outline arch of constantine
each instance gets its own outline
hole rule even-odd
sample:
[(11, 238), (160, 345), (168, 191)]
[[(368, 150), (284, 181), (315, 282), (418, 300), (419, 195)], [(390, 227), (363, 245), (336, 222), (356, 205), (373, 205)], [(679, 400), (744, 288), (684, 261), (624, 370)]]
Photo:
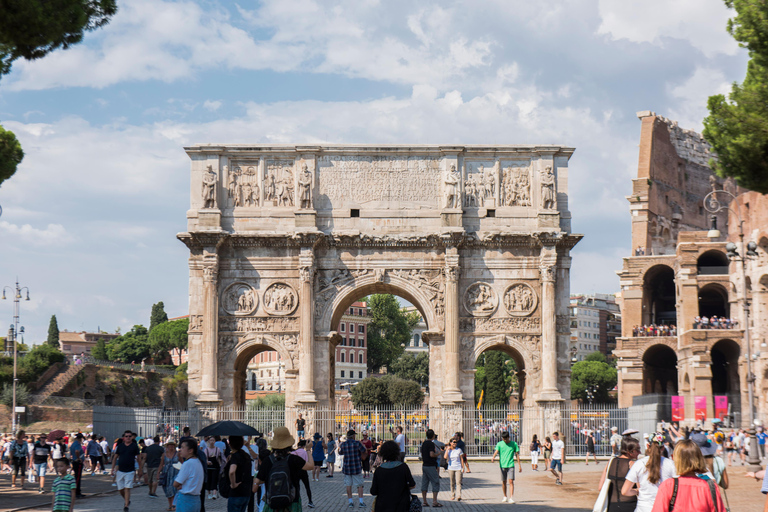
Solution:
[(187, 213), (188, 229), (177, 236), (189, 248), (190, 288), (189, 373), (190, 405), (243, 405), (246, 365), (259, 351), (276, 350), (286, 363), (286, 404), (308, 408), (334, 405), (334, 348), (342, 339), (336, 330), (342, 314), (354, 301), (373, 293), (393, 293), (411, 302), (424, 317), (430, 360), (430, 409), (474, 401), (474, 361), (485, 350), (502, 349), (517, 361), (524, 405), (555, 404), (570, 396), (569, 327), (568, 322), (570, 251), (581, 237), (571, 234), (567, 192), (568, 162), (574, 149), (556, 146), (395, 146), (199, 145), (185, 148), (191, 160), (191, 208)]

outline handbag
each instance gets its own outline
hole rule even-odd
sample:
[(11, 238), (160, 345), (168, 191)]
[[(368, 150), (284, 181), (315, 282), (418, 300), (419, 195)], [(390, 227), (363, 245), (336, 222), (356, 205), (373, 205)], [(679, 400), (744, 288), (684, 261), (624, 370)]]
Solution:
[(415, 495), (411, 495), (410, 505), (409, 508), (409, 512), (422, 512), (422, 503), (420, 499)]
[[(606, 512), (608, 507), (610, 487), (612, 482), (608, 477), (606, 472), (606, 477), (602, 487), (601, 488), (592, 510), (595, 512)], [(610, 468), (610, 465), (614, 457), (612, 456), (608, 462), (608, 468)]]

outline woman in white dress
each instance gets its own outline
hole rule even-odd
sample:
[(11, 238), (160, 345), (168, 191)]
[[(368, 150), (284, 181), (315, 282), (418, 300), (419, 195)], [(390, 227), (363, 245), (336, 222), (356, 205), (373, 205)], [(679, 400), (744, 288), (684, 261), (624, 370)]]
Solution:
[(661, 455), (664, 451), (663, 443), (664, 439), (662, 433), (653, 433), (649, 439), (649, 446), (647, 452), (647, 456), (637, 461), (630, 469), (625, 478), (621, 493), (626, 496), (637, 496), (637, 501), (635, 512), (651, 512), (659, 487), (664, 480), (676, 477), (674, 462)]

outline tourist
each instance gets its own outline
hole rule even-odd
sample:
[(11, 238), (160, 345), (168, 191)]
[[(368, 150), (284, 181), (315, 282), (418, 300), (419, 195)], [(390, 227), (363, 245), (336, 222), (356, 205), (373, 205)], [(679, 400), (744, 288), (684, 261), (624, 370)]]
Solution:
[(229, 443), (232, 451), (227, 462), (230, 464), (227, 475), (222, 475), (222, 478), (229, 478), (231, 491), (227, 503), (227, 512), (246, 512), (249, 502), (253, 493), (252, 458), (243, 448), (244, 440), (242, 436), (229, 436)]
[[(498, 455), (499, 456), (502, 484), (503, 497), (501, 502), (516, 503), (513, 498), (514, 492), (515, 468), (515, 457), (522, 473), (522, 468), (520, 465), (520, 452), (518, 444), (510, 438), (509, 432), (503, 431), (501, 434), (501, 440), (496, 445), (491, 461), (493, 463)], [(507, 486), (509, 486), (509, 494), (507, 491)]]
[[(308, 504), (309, 508), (315, 508), (312, 499), (312, 494), (309, 482), (308, 472), (305, 470), (300, 470), (299, 473), (300, 480), (304, 485), (308, 499)], [(306, 462), (309, 458), (306, 449), (307, 440), (301, 438), (297, 445), (297, 449), (291, 453), (300, 457)], [(313, 467), (313, 475), (315, 470)], [(320, 464), (322, 464), (321, 460)]]
[(109, 473), (106, 469), (106, 464), (108, 464), (110, 452), (109, 445), (104, 436), (99, 437), (99, 444), (101, 448), (102, 456), (102, 467), (104, 476)]
[(611, 430), (610, 444), (613, 456), (619, 456), (622, 438), (622, 436), (618, 434), (618, 428), (614, 425)]
[(91, 477), (95, 474), (100, 465), (102, 473), (104, 469), (101, 446), (98, 443), (96, 434), (92, 434), (85, 447), (85, 453), (87, 456), (91, 466)]
[(426, 431), (426, 439), (422, 444), (420, 449), (422, 461), (422, 478), (421, 491), (424, 504), (426, 505), (427, 501), (427, 493), (431, 483), (433, 496), (432, 507), (442, 507), (442, 504), (438, 503), (437, 499), (440, 487), (437, 461), (442, 451), (434, 444), (435, 434), (431, 428)]
[(141, 467), (146, 466), (147, 483), (149, 488), (148, 492), (149, 498), (158, 498), (156, 492), (158, 485), (159, 470), (162, 458), (165, 450), (160, 444), (160, 437), (154, 436), (153, 443), (145, 447), (141, 453)]
[(82, 444), (84, 437), (82, 433), (77, 433), (75, 436), (75, 441), (70, 445), (69, 450), (72, 468), (77, 486), (76, 489), (76, 498), (82, 498), (81, 487), (82, 474), (83, 470), (85, 453), (84, 452)]
[(395, 441), (387, 441), (378, 447), (382, 463), (374, 473), (370, 491), (375, 498), (373, 512), (407, 512), (410, 508), (411, 499), (410, 490), (415, 488), (416, 484), (407, 464), (400, 461), (400, 447)]
[(61, 457), (55, 461), (55, 467), (56, 471), (59, 476), (55, 479), (52, 488), (52, 512), (73, 512), (76, 495), (76, 482), (74, 476), (68, 473), (70, 465), (69, 460), (65, 457)]
[(532, 441), (530, 445), (531, 461), (532, 469), (534, 471), (538, 471), (538, 460), (540, 453), (541, 447), (541, 443), (540, 443), (536, 434), (534, 434)]
[(463, 453), (462, 457), (466, 473), (471, 473), (467, 457), (465, 441), (464, 443), (463, 438), (463, 432), (456, 432), (454, 437), (457, 439), (457, 447), (461, 449)]
[[(300, 470), (310, 471), (314, 468), (312, 460), (304, 461), (301, 457), (291, 454), (292, 447), (295, 442), (287, 427), (282, 426), (274, 429), (273, 436), (270, 445), (272, 453), (270, 457), (263, 457), (260, 462), (260, 466), (253, 485), (253, 492), (255, 492), (261, 484), (267, 484), (267, 490), (269, 486), (270, 475), (273, 464), (272, 459), (279, 460), (287, 458), (287, 462), (289, 467), (291, 486), (296, 490), (294, 500), (290, 507), (289, 512), (301, 512), (302, 508), (299, 487)], [(263, 512), (270, 512), (273, 510), (268, 502), (264, 506)]]
[(695, 431), (690, 435), (689, 439), (696, 443), (701, 451), (708, 469), (713, 476), (715, 481), (721, 488), (726, 489), (729, 487), (729, 480), (725, 464), (722, 458), (716, 455), (717, 445), (708, 439), (707, 435), (699, 431)]
[(672, 506), (670, 502), (674, 494), (674, 510), (689, 512), (709, 512), (713, 510), (722, 511), (726, 510), (718, 487), (707, 473), (707, 465), (697, 444), (688, 438), (680, 441), (675, 446), (673, 456), (675, 468), (679, 477), (667, 479), (659, 487), (652, 512), (668, 512)]
[(217, 499), (218, 493), (219, 474), (224, 461), (224, 454), (215, 444), (215, 440), (213, 436), (209, 436), (206, 440), (203, 450), (205, 452), (207, 465), (206, 467), (207, 477), (205, 484), (205, 489), (208, 499)]
[(311, 449), (314, 468), (312, 473), (313, 477), (313, 481), (319, 481), (319, 478), (323, 463), (325, 459), (325, 451), (326, 445), (322, 438), (322, 435), (318, 432), (316, 432), (313, 437)]
[(463, 478), (463, 473), (465, 469), (464, 459), (463, 457), (464, 453), (462, 449), (458, 447), (458, 438), (454, 437), (450, 442), (444, 457), (448, 462), (448, 466), (447, 470), (449, 475), (449, 480), (451, 492), (451, 500), (461, 501), (461, 494)]
[(34, 474), (38, 477), (39, 483), (39, 493), (42, 494), (45, 492), (44, 487), (45, 474), (48, 467), (48, 461), (51, 451), (51, 446), (47, 444), (47, 438), (46, 434), (41, 434), (34, 445), (33, 454), (33, 459), (35, 470)]
[(297, 433), (299, 440), (303, 439), (305, 434), (305, 429), (306, 421), (303, 417), (302, 413), (299, 413), (296, 421), (296, 425)]
[(596, 465), (600, 462), (596, 459), (595, 440), (593, 431), (589, 430), (586, 433), (586, 438), (585, 443), (587, 446), (587, 451), (585, 461), (585, 465), (588, 465), (589, 456), (591, 455)]
[(367, 431), (363, 431), (362, 436), (361, 444), (366, 448), (366, 452), (363, 456), (362, 463), (364, 478), (369, 478), (371, 469), (370, 465), (370, 458), (372, 450), (373, 445), (371, 440), (369, 439)]
[(176, 489), (173, 485), (173, 482), (178, 473), (178, 469), (174, 466), (179, 460), (175, 442), (171, 440), (165, 443), (165, 451), (159, 467), (159, 485), (162, 486), (166, 497), (168, 501), (168, 512), (174, 509), (173, 504), (173, 500), (176, 494)]
[(601, 489), (606, 478), (610, 479), (611, 483), (608, 501), (608, 512), (633, 512), (637, 504), (637, 496), (635, 492), (632, 496), (623, 494), (624, 484), (627, 475), (640, 453), (640, 444), (636, 439), (629, 437), (624, 437), (621, 442), (619, 457), (612, 458), (602, 475), (597, 489)]
[(406, 452), (406, 438), (403, 432), (403, 426), (397, 426), (396, 431), (396, 436), (394, 440), (400, 448), (400, 456), (399, 460), (404, 463)]
[[(129, 512), (130, 494), (134, 484), (134, 478), (136, 474), (136, 460), (140, 453), (138, 446), (133, 440), (133, 436), (131, 430), (126, 430), (123, 435), (123, 443), (119, 444), (113, 452), (111, 464), (111, 473), (116, 476), (117, 487), (120, 494), (124, 500), (124, 505), (123, 512)], [(139, 474), (143, 470), (139, 466)], [(141, 473), (138, 477), (141, 478)]]
[(356, 432), (350, 429), (347, 433), (347, 439), (339, 446), (339, 450), (344, 459), (342, 471), (348, 499), (348, 508), (353, 508), (352, 487), (356, 486), (358, 490), (359, 508), (365, 508), (365, 504), (363, 498), (363, 490), (364, 480), (362, 476), (362, 457), (366, 451), (365, 447), (355, 439)]
[(675, 476), (675, 468), (673, 462), (664, 456), (663, 433), (653, 433), (649, 438), (645, 457), (635, 462), (627, 473), (621, 489), (621, 494), (628, 497), (637, 496), (635, 512), (651, 512), (660, 485), (666, 480)]
[(552, 434), (553, 440), (551, 443), (551, 457), (550, 470), (556, 478), (556, 485), (563, 485), (563, 464), (565, 464), (565, 449), (564, 442), (560, 440), (558, 431)]
[(178, 490), (176, 497), (176, 508), (177, 512), (200, 512), (201, 508), (201, 502), (200, 495), (203, 489), (205, 472), (202, 464), (198, 456), (198, 447), (195, 439), (187, 437), (180, 442), (179, 453), (180, 457), (183, 461), (182, 467), (173, 482), (174, 487)]
[(328, 475), (325, 476), (328, 478), (333, 478), (334, 467), (336, 460), (336, 456), (337, 446), (336, 442), (332, 433), (327, 433), (327, 441), (326, 445), (327, 449), (327, 467)]
[(545, 436), (545, 440), (543, 444), (543, 449), (544, 449), (543, 453), (545, 465), (545, 471), (550, 469), (551, 459), (552, 448), (552, 444), (551, 440), (549, 436)]

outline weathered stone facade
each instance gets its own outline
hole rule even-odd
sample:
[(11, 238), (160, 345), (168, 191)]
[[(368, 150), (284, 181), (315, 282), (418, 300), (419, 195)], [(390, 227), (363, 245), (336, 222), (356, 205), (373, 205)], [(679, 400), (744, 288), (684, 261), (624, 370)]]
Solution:
[(192, 161), (191, 198), (187, 232), (177, 235), (190, 249), (190, 283), (189, 380), (190, 404), (243, 404), (246, 363), (262, 350), (277, 350), (285, 363), (287, 404), (310, 407), (333, 405), (334, 349), (342, 338), (337, 330), (341, 317), (353, 302), (371, 293), (394, 293), (415, 304), (428, 326), (422, 337), (430, 344), (430, 407), (440, 407), (474, 400), (474, 361), (486, 349), (503, 349), (517, 360), (525, 403), (556, 402), (569, 395), (568, 320), (570, 252), (581, 236), (571, 234), (567, 197), (568, 161), (574, 149), (554, 146), (340, 146), (198, 145), (186, 149)]

